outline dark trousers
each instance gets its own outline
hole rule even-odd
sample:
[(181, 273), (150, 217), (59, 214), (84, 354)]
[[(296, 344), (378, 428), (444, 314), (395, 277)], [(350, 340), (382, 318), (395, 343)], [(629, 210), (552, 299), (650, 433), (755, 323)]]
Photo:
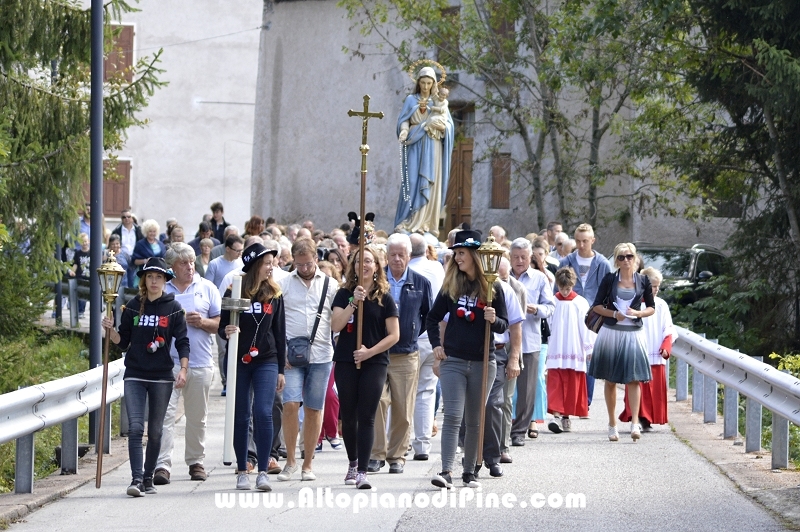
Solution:
[[(168, 404), (173, 390), (173, 382), (155, 382), (132, 380), (124, 380), (124, 397), (129, 426), (128, 441), (129, 457), (132, 475), (132, 479), (141, 481), (145, 478), (152, 478), (160, 451), (163, 426)], [(143, 465), (143, 454), (142, 441), (144, 430), (146, 404), (150, 406), (147, 414), (148, 432), (148, 441)]]
[(505, 401), (504, 387), (507, 379), (505, 371), (508, 359), (508, 355), (504, 347), (495, 351), (497, 370), (493, 383), (489, 383), (490, 389), (486, 406), (483, 448), (483, 459), (487, 466), (499, 463), (500, 459), (502, 442), (502, 434), (504, 419), (503, 408)]
[(349, 461), (358, 461), (358, 471), (366, 472), (374, 441), (374, 425), (376, 412), (387, 376), (388, 365), (363, 363), (360, 369), (356, 369), (355, 363), (337, 361), (334, 368), (336, 386), (339, 394), (340, 414), (342, 421), (342, 433)]

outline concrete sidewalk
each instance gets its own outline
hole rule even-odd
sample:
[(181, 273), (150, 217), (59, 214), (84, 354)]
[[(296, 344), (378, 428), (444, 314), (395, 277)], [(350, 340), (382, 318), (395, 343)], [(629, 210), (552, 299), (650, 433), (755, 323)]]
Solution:
[[(680, 437), (666, 426), (644, 435), (639, 443), (631, 442), (627, 424), (620, 424), (620, 442), (610, 443), (606, 434), (607, 419), (600, 385), (588, 420), (575, 420), (573, 432), (556, 435), (544, 429), (537, 440), (528, 440), (525, 447), (511, 449), (515, 463), (503, 466), (507, 474), (498, 480), (482, 475), (483, 487), (479, 493), (457, 487), (443, 509), (432, 506), (438, 493), (428, 479), (442, 467), (439, 457), (440, 436), (435, 437), (431, 462), (407, 462), (404, 474), (388, 475), (388, 466), (370, 477), (375, 488), (369, 493), (343, 484), (347, 463), (345, 450), (333, 451), (327, 444), (314, 460), (317, 482), (277, 482), (272, 474), (273, 497), (263, 497), (259, 492), (236, 492), (233, 468), (221, 464), (224, 401), (217, 381), (211, 394), (206, 468), (210, 478), (205, 482), (192, 482), (182, 461), (184, 422), (178, 423), (172, 484), (158, 487), (159, 493), (135, 500), (124, 495), (131, 478), (124, 443), (117, 442), (107, 463), (125, 464), (105, 475), (102, 488), (97, 490), (92, 482), (77, 489), (59, 501), (23, 517), (13, 530), (125, 530), (189, 528), (196, 531), (235, 527), (238, 531), (271, 529), (288, 530), (424, 530), (434, 528), (444, 530), (486, 529), (521, 530), (618, 530), (626, 527), (647, 530), (783, 530), (797, 522), (785, 500), (798, 483), (797, 473), (753, 469), (747, 484), (723, 472), (743, 454), (742, 448), (708, 434), (721, 432), (721, 423), (715, 427), (699, 424), (681, 403), (670, 402), (670, 415)], [(783, 518), (753, 501), (753, 492), (761, 503), (780, 500), (788, 518)], [(566, 508), (571, 493), (585, 496), (584, 508)], [(494, 493), (511, 507), (485, 508)], [(34, 486), (38, 495), (53, 489), (43, 480)], [(744, 461), (769, 464), (769, 460), (747, 456)], [(312, 507), (301, 507), (308, 496), (314, 497)], [(412, 502), (409, 507), (398, 507), (405, 497)], [(366, 508), (353, 508), (364, 502)], [(544, 508), (534, 507), (541, 500)]]

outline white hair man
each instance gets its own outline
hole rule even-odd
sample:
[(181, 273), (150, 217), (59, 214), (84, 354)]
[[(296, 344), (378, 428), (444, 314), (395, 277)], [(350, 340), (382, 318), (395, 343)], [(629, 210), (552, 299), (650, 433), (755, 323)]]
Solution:
[(556, 260), (560, 261), (565, 258), (571, 252), (571, 248), (569, 246), (569, 241), (570, 239), (568, 234), (564, 232), (556, 234), (555, 241), (555, 250), (550, 253), (549, 256)]
[[(506, 404), (507, 400), (506, 385), (509, 380), (515, 381), (520, 372), (519, 360), (522, 337), (522, 323), (525, 319), (525, 312), (521, 302), (515, 291), (508, 282), (500, 282), (508, 314), (509, 328), (502, 334), (493, 333), (497, 369), (494, 381), (490, 384), (490, 388), (485, 410), (485, 431), (483, 445), (483, 459), (491, 477), (501, 477), (504, 473), (499, 463), (511, 461), (506, 447), (505, 458), (503, 454)], [(505, 268), (505, 278), (508, 279), (509, 261), (504, 256), (501, 260), (501, 267)], [(510, 397), (508, 403), (510, 418)], [(481, 467), (478, 463), (476, 469)]]
[[(207, 477), (204, 467), (206, 426), (209, 392), (213, 378), (213, 367), (212, 340), (218, 328), (221, 310), (221, 298), (216, 286), (195, 272), (195, 251), (187, 244), (178, 242), (167, 248), (166, 261), (174, 273), (174, 278), (166, 283), (165, 292), (174, 295), (185, 311), (191, 355), (185, 386), (181, 388), (174, 388), (168, 406), (163, 427), (161, 450), (156, 465), (153, 484), (161, 485), (170, 483), (176, 414), (179, 398), (183, 396), (186, 421), (185, 438), (185, 461), (188, 466), (191, 480), (204, 481)], [(177, 361), (178, 353), (173, 345), (171, 351), (172, 357)], [(174, 370), (179, 368), (181, 364), (175, 364)]]
[[(434, 411), (436, 392), (438, 378), (433, 371), (434, 358), (432, 347), (428, 339), (427, 331), (423, 331), (419, 336), (417, 342), (419, 349), (419, 373), (413, 423), (414, 435), (412, 442), (412, 449), (414, 453), (414, 460), (428, 460), (431, 447), (431, 440), (435, 424)], [(408, 267), (428, 280), (431, 286), (431, 295), (434, 300), (440, 290), (445, 276), (444, 268), (440, 262), (428, 259), (426, 255), (427, 245), (425, 237), (417, 233), (412, 233), (409, 237), (411, 245), (411, 256)]]
[(495, 239), (496, 243), (502, 245), (506, 240), (506, 232), (504, 228), (500, 226), (494, 226), (490, 228), (489, 232)]
[[(418, 336), (424, 328), (429, 310), (433, 302), (430, 282), (425, 277), (408, 268), (413, 245), (406, 234), (394, 233), (387, 239), (387, 277), (391, 294), (398, 306), (400, 329), (400, 340), (390, 348), (387, 378), (375, 417), (375, 437), (367, 471), (377, 473), (387, 460), (390, 464), (389, 473), (404, 473), (405, 457), (408, 447), (417, 391), (420, 358)], [(386, 422), (389, 409), (391, 416), (387, 437)]]
[(532, 247), (530, 241), (525, 238), (516, 238), (511, 245), (511, 257), (512, 275), (526, 287), (527, 294), (526, 317), (522, 327), (522, 369), (517, 381), (517, 394), (516, 417), (511, 429), (512, 446), (524, 446), (526, 433), (531, 438), (538, 438), (538, 427), (532, 419), (539, 371), (541, 343), (541, 319), (549, 318), (555, 310), (555, 300), (544, 273), (531, 267)]
[[(500, 440), (500, 463), (513, 463), (510, 454), (510, 443), (512, 419), (513, 398), (520, 369), (519, 362), (521, 355), (522, 329), (521, 323), (517, 330), (517, 336), (510, 334), (514, 331), (509, 331), (508, 343), (510, 343), (508, 363), (506, 372), (507, 376), (504, 388), (503, 421)], [(507, 283), (514, 291), (520, 305), (523, 310), (527, 308), (527, 292), (525, 286), (514, 278), (511, 274), (511, 265), (509, 260), (503, 256), (498, 269), (498, 276), (501, 282)], [(515, 354), (517, 363), (515, 367), (514, 361)]]

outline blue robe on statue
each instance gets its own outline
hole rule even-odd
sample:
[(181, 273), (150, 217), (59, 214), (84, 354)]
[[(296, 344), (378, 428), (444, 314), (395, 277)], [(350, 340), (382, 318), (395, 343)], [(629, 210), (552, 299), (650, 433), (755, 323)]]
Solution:
[[(431, 197), (440, 196), (440, 204), (436, 208), (437, 216), (444, 204), (449, 180), (452, 154), (454, 143), (454, 124), (448, 109), (445, 113), (446, 127), (442, 140), (432, 138), (425, 129), (431, 117), (436, 115), (430, 111), (431, 106), (437, 104), (430, 97), (427, 102), (428, 111), (420, 117), (419, 108), (420, 95), (413, 94), (406, 97), (397, 125), (397, 135), (401, 133), (401, 125), (405, 122), (409, 122), (410, 126), (404, 149), (407, 150), (401, 161), (402, 171), (401, 189), (396, 212), (395, 226), (401, 225), (405, 221), (409, 221), (415, 213), (427, 205)], [(437, 153), (441, 160), (440, 166), (441, 174), (437, 176), (435, 160)], [(438, 222), (436, 225), (428, 228), (433, 234), (438, 234)], [(431, 189), (437, 183), (441, 188), (440, 195)], [(406, 227), (407, 231), (415, 231), (423, 227)], [(436, 143), (440, 143), (441, 149), (437, 149)], [(420, 118), (421, 122), (413, 123)]]

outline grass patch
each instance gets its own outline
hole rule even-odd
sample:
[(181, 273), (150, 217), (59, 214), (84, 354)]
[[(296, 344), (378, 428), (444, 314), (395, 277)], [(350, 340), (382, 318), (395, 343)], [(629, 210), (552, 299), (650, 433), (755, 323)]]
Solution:
[[(80, 337), (64, 332), (41, 332), (9, 340), (0, 340), (0, 393), (6, 393), (25, 387), (42, 383), (86, 371), (89, 365), (87, 358), (81, 354), (87, 348)], [(57, 469), (54, 450), (61, 441), (61, 426), (55, 426), (35, 433), (35, 478), (41, 478), (50, 474)], [(0, 446), (0, 493), (10, 492), (14, 488), (15, 442), (11, 441)], [(88, 441), (88, 418), (84, 415), (79, 421), (80, 441)]]

